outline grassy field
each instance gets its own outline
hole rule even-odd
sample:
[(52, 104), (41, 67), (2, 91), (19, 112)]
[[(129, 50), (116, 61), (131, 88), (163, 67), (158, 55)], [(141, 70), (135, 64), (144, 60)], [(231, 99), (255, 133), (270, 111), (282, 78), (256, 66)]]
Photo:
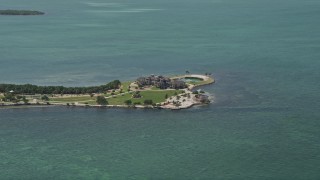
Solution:
[(125, 100), (131, 99), (132, 94), (126, 94), (124, 95), (122, 97), (122, 95), (114, 97), (108, 98), (107, 99), (108, 103), (110, 104), (108, 105), (123, 105)]
[[(134, 103), (138, 103), (143, 104), (144, 100), (151, 100), (154, 102), (152, 103), (157, 103), (164, 102), (166, 94), (170, 97), (175, 95), (176, 93), (179, 94), (183, 93), (185, 91), (179, 90), (161, 90), (163, 91), (155, 90), (149, 90), (145, 91), (141, 91), (140, 93), (142, 97), (143, 98), (136, 99), (132, 98), (132, 93), (134, 93), (135, 92), (125, 94), (123, 95), (117, 95), (113, 97), (107, 97), (107, 102), (108, 100), (109, 105), (125, 105), (124, 101), (129, 100), (129, 99)], [(96, 97), (84, 96), (76, 96), (74, 97), (70, 97), (54, 98), (50, 98), (50, 102), (55, 103), (53, 102), (60, 103), (73, 103), (78, 102), (82, 104), (86, 103), (90, 105), (95, 105), (96, 103)]]
[(127, 91), (129, 87), (132, 82), (128, 81), (129, 82), (122, 82), (122, 87), (121, 87), (123, 90), (123, 92), (127, 92)]
[(153, 90), (160, 90), (162, 89), (155, 87), (157, 86), (154, 86), (150, 89)]
[(96, 99), (95, 97), (85, 96), (77, 96), (73, 97), (69, 97), (55, 98), (50, 98), (50, 101), (55, 102), (60, 102), (64, 103), (65, 101), (65, 103), (70, 102), (70, 103), (75, 102), (92, 101), (95, 101)]
[(154, 102), (152, 103), (157, 103), (164, 102), (166, 94), (168, 94), (168, 97), (174, 96), (176, 92), (178, 94), (180, 94), (184, 92), (180, 90), (173, 90), (155, 91), (150, 90), (148, 91), (141, 91), (140, 93), (142, 97), (143, 98), (136, 99), (132, 98), (132, 94), (126, 94), (123, 96), (118, 96), (115, 98), (109, 98), (107, 99), (110, 105), (123, 105), (125, 100), (129, 100), (129, 99), (134, 103), (139, 103), (143, 104), (144, 100), (151, 100)]

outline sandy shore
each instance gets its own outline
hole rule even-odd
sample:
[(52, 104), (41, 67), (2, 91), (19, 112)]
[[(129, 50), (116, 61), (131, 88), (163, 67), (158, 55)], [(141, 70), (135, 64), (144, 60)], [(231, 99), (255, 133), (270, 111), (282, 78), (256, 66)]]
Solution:
[[(180, 95), (172, 97), (167, 99), (166, 101), (161, 107), (165, 109), (170, 109), (174, 110), (185, 109), (189, 108), (195, 105), (199, 105), (202, 104), (201, 102), (196, 96), (193, 92), (192, 90), (197, 87), (203, 86), (214, 83), (215, 82), (214, 78), (204, 75), (193, 74), (191, 75), (185, 75), (181, 76), (173, 77), (173, 79), (180, 79), (188, 77), (204, 79), (202, 80), (209, 83), (194, 85), (188, 85), (190, 86), (186, 89), (184, 89), (185, 93), (190, 95), (190, 97), (185, 97)], [(179, 105), (180, 106), (177, 106), (173, 103), (178, 101)]]

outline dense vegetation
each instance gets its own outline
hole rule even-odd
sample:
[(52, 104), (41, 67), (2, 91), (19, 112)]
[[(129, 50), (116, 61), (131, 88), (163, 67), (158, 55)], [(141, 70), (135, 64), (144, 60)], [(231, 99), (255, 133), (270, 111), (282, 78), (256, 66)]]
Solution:
[(26, 104), (29, 102), (28, 98), (27, 100), (25, 96), (15, 95), (11, 93), (7, 93), (5, 94), (3, 95), (5, 96), (1, 96), (0, 99), (1, 101), (6, 102), (12, 102), (16, 103), (22, 101)]
[(38, 11), (26, 10), (0, 10), (0, 15), (42, 15), (46, 13)]
[(119, 80), (115, 80), (105, 85), (98, 86), (84, 87), (74, 87), (54, 86), (39, 86), (28, 84), (21, 85), (9, 84), (0, 84), (0, 93), (7, 93), (11, 91), (12, 90), (17, 94), (76, 94), (97, 93), (102, 93), (109, 90), (113, 89), (117, 89), (120, 87), (121, 83)]
[(96, 102), (98, 103), (96, 104), (103, 105), (107, 105), (108, 103), (108, 102), (104, 96), (98, 96)]

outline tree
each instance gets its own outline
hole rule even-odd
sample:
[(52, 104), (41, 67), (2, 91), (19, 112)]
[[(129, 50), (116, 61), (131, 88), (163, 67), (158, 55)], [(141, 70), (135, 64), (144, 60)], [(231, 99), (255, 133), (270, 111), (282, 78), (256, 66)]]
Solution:
[(3, 98), (1, 99), (4, 101), (12, 101), (16, 100), (16, 97), (11, 93), (5, 93)]
[(134, 98), (141, 98), (142, 97), (139, 91), (137, 91), (131, 96)]
[(49, 97), (45, 95), (44, 94), (41, 98), (41, 100), (45, 101), (49, 101)]
[(124, 103), (127, 105), (131, 105), (132, 103), (132, 101), (130, 100), (126, 100)]
[(120, 87), (121, 83), (118, 79), (107, 84), (98, 86), (82, 87), (74, 87), (54, 86), (39, 86), (28, 84), (21, 85), (9, 84), (0, 84), (0, 92), (2, 93), (9, 92), (9, 90), (14, 90), (15, 93), (20, 94), (24, 94), (22, 93), (29, 94), (84, 94), (89, 93), (87, 94), (94, 93), (100, 93), (113, 89), (117, 89)]
[(97, 96), (97, 101), (96, 99), (97, 104), (102, 105), (107, 105), (108, 103), (108, 102), (104, 96)]
[(28, 98), (27, 100), (25, 96), (23, 96), (22, 98), (22, 102), (23, 100), (24, 104), (27, 104), (29, 102)]

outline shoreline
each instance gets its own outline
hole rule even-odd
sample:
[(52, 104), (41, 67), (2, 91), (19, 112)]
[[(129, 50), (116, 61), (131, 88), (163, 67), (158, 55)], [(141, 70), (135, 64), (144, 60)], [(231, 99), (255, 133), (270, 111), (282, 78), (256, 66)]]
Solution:
[[(173, 79), (196, 78), (202, 79), (204, 81), (200, 81), (199, 84), (193, 83), (188, 84), (187, 88), (183, 89), (184, 93), (175, 95), (169, 98), (165, 99), (165, 101), (157, 104), (156, 106), (154, 105), (106, 105), (86, 104), (79, 102), (72, 102), (74, 103), (66, 102), (61, 103), (55, 102), (43, 102), (21, 103), (10, 103), (0, 102), (0, 109), (4, 108), (23, 107), (23, 106), (28, 107), (45, 107), (58, 106), (79, 107), (83, 107), (88, 108), (86, 107), (99, 108), (120, 108), (143, 109), (163, 109), (176, 110), (187, 109), (192, 107), (196, 105), (205, 105), (210, 103), (204, 103), (199, 100), (199, 96), (206, 96), (202, 94), (194, 94), (194, 89), (200, 87), (208, 85), (215, 83), (214, 77), (210, 77), (206, 75), (191, 74), (193, 75), (183, 75), (170, 78)], [(178, 107), (174, 102), (179, 102), (180, 104)], [(66, 94), (67, 97), (72, 97), (73, 95)], [(171, 90), (173, 89), (160, 90), (162, 91)], [(114, 96), (105, 98), (113, 98)], [(159, 91), (158, 89), (153, 91)], [(118, 94), (118, 96), (123, 94)], [(186, 97), (188, 93), (188, 98)], [(85, 96), (87, 95), (82, 95)]]

